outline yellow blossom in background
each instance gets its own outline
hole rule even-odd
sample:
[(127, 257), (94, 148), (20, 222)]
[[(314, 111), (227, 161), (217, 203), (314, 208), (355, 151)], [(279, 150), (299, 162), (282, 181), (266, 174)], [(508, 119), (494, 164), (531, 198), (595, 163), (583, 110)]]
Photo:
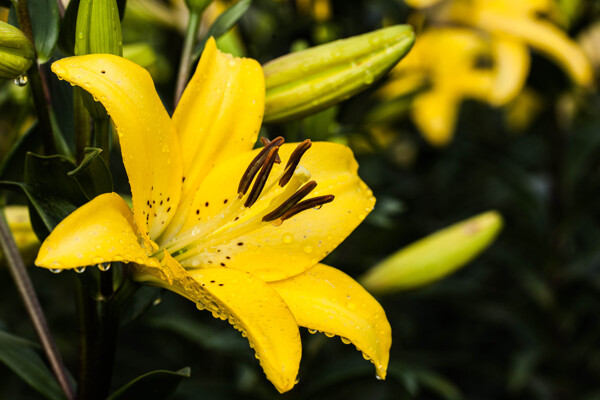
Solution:
[[(10, 206), (6, 206), (4, 210), (6, 220), (13, 235), (16, 244), (23, 259), (26, 264), (31, 264), (34, 260), (35, 256), (40, 245), (40, 243), (32, 227), (30, 220), (28, 207), (21, 205), (12, 205)], [(4, 264), (5, 262), (4, 255), (0, 253), (0, 263)]]
[(594, 81), (591, 65), (581, 48), (567, 36), (565, 32), (553, 22), (541, 15), (552, 16), (556, 14), (552, 0), (406, 0), (410, 6), (422, 9), (428, 24), (424, 31), (418, 35), (414, 49), (391, 73), (391, 81), (381, 89), (378, 96), (386, 100), (417, 92), (410, 112), (413, 120), (428, 141), (434, 145), (445, 145), (451, 140), (455, 126), (459, 108), (464, 99), (474, 99), (496, 106), (502, 106), (514, 99), (523, 88), (529, 72), (530, 57), (529, 49), (540, 52), (558, 64), (571, 78), (575, 84), (589, 88)]
[(301, 354), (299, 325), (352, 343), (375, 365), (377, 376), (385, 379), (391, 343), (391, 329), (381, 305), (354, 280), (336, 269), (319, 263), (371, 212), (375, 201), (370, 190), (357, 175), (357, 163), (348, 147), (331, 143), (284, 144), (282, 137), (263, 141), (264, 148), (253, 150), (264, 113), (265, 91), (263, 70), (255, 60), (235, 58), (219, 51), (211, 38), (172, 118), (167, 114), (146, 70), (125, 59), (108, 55), (94, 55), (62, 59), (51, 66), (59, 77), (90, 92), (103, 104), (115, 123), (132, 192), (133, 211), (117, 193), (102, 194), (78, 209), (54, 229), (41, 248), (35, 264), (56, 271), (116, 261), (132, 263), (133, 280), (147, 284), (163, 287), (192, 300), (199, 309), (207, 309), (216, 317), (228, 321), (247, 337), (268, 379), (281, 393), (290, 390), (296, 382)]

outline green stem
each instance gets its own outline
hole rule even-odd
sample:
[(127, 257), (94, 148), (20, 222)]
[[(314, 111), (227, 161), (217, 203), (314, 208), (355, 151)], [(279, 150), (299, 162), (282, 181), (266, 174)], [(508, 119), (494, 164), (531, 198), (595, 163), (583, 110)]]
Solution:
[[(53, 134), (52, 126), (50, 116), (50, 97), (49, 92), (41, 75), (39, 63), (34, 62), (27, 73), (39, 122), (43, 137), (43, 142), (45, 154), (54, 154), (57, 152)], [(32, 43), (35, 43), (32, 30), (30, 17), (26, 0), (18, 0), (16, 3), (17, 18), (19, 23), (19, 27)], [(38, 58), (36, 53), (35, 58)]]
[(97, 342), (98, 328), (98, 319), (96, 303), (85, 291), (81, 280), (77, 279), (76, 285), (79, 340), (79, 363), (78, 388), (77, 399), (89, 399), (97, 392), (96, 385), (96, 371), (98, 368), (97, 362), (93, 357), (93, 343)]
[(84, 105), (82, 95), (83, 89), (75, 87), (73, 91), (74, 119), (75, 143), (75, 152), (77, 164), (81, 163), (85, 154), (84, 150), (86, 147), (90, 147), (91, 131), (91, 125), (90, 116)]
[(192, 52), (196, 41), (197, 33), (199, 28), (202, 12), (190, 11), (189, 19), (186, 33), (184, 43), (177, 80), (174, 102), (174, 107), (176, 107), (182, 95), (188, 80), (191, 67), (191, 62)]
[(110, 120), (107, 116), (107, 118), (94, 118), (94, 128), (95, 146), (103, 150), (100, 155), (106, 163), (107, 166), (111, 164), (109, 163), (110, 153), (110, 131), (109, 126)]
[(73, 391), (68, 380), (66, 371), (62, 359), (52, 338), (31, 281), (27, 273), (26, 269), (4, 215), (3, 208), (0, 217), (0, 246), (6, 258), (10, 272), (16, 284), (18, 290), (23, 300), (28, 313), (33, 323), (38, 336), (58, 382), (68, 399), (73, 399), (74, 395)]

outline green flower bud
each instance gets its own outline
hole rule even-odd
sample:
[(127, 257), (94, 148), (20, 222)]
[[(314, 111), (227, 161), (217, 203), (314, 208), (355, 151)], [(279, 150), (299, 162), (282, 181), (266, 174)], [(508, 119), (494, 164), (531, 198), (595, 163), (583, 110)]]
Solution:
[[(74, 51), (75, 55), (99, 54), (110, 54), (122, 56), (122, 39), (121, 26), (118, 8), (115, 0), (81, 0), (79, 7), (77, 16), (75, 46)], [(94, 118), (108, 118), (107, 114), (103, 106), (99, 103), (93, 100), (92, 96), (84, 90), (79, 89), (79, 93), (82, 95), (85, 107)]]
[(35, 54), (33, 45), (25, 35), (20, 30), (13, 26), (4, 22), (0, 21), (0, 79), (14, 79), (26, 73), (34, 61)]
[(281, 122), (296, 119), (319, 111), (337, 103), (367, 88), (386, 73), (406, 55), (413, 45), (415, 37), (412, 27), (408, 25), (397, 25), (354, 37), (333, 42), (283, 56), (268, 63), (264, 66), (266, 89), (265, 122)]
[(494, 211), (490, 211), (476, 216), (441, 230), (418, 241), (402, 249), (372, 268), (359, 280), (364, 287), (371, 292), (381, 294), (410, 289), (430, 283), (440, 279), (453, 272), (467, 263), (491, 244), (501, 229), (503, 224), (501, 215)]

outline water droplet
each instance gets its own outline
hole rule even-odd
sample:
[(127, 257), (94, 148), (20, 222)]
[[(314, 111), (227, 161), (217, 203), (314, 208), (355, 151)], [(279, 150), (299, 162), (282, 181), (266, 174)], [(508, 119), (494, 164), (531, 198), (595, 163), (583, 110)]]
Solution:
[(318, 331), (314, 329), (310, 329), (309, 327), (308, 332), (311, 334), (316, 334), (317, 332)]
[(83, 36), (83, 32), (79, 32), (78, 34), (78, 38), (81, 39), (83, 39), (84, 35)]
[(341, 337), (341, 341), (345, 344), (350, 344), (351, 342), (350, 340), (344, 337)]
[(98, 264), (98, 269), (103, 272), (105, 272), (109, 270), (111, 266), (111, 263), (102, 263)]
[(313, 210), (320, 210), (322, 207), (322, 205), (322, 204), (315, 207), (313, 207)]
[(375, 378), (378, 380), (383, 380), (383, 377), (381, 376), (379, 371), (376, 371)]
[(196, 305), (197, 309), (200, 310), (204, 310), (206, 308), (204, 304), (200, 302), (197, 302)]
[(20, 75), (19, 77), (15, 78), (15, 79), (14, 83), (19, 86), (21, 87), (25, 86), (28, 82), (28, 79), (26, 75)]
[(162, 302), (162, 298), (158, 297), (160, 298), (156, 298), (152, 303), (153, 306), (157, 306), (158, 305)]
[(303, 246), (303, 251), (308, 254), (312, 253), (314, 249), (312, 245), (311, 245), (308, 244)]
[(362, 353), (362, 355), (364, 359), (369, 361), (370, 360), (372, 359), (367, 355), (368, 354)]
[(50, 272), (56, 274), (60, 273), (64, 270), (60, 269), (49, 269)]
[(365, 75), (363, 80), (365, 84), (369, 85), (369, 84), (373, 83), (374, 79), (374, 76), (372, 72), (368, 70), (366, 72), (365, 70)]
[(293, 239), (293, 236), (291, 234), (287, 233), (285, 234), (284, 234), (282, 239), (283, 243), (288, 243), (286, 244), (292, 243)]
[(330, 338), (334, 336), (335, 336), (335, 334), (328, 332), (323, 333), (326, 334), (324, 335)]
[(295, 380), (294, 384), (298, 384), (300, 380), (299, 380), (298, 376)]
[(81, 266), (83, 267), (77, 267), (75, 268), (75, 272), (79, 274), (84, 272), (86, 270), (86, 266)]

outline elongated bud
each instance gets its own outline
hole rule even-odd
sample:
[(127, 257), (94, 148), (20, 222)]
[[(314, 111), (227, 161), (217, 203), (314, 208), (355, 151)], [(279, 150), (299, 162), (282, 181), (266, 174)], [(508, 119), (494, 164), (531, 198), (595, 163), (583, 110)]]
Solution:
[(20, 30), (13, 26), (4, 22), (0, 21), (0, 79), (13, 79), (25, 74), (32, 64), (35, 56), (33, 44), (29, 40)]
[(265, 76), (266, 87), (265, 122), (281, 122), (296, 119), (319, 111), (337, 103), (367, 88), (386, 73), (406, 55), (413, 45), (415, 36), (412, 27), (408, 25), (397, 25), (354, 37), (333, 42), (286, 55), (269, 62), (263, 67)]
[[(122, 56), (122, 37), (120, 19), (116, 0), (81, 0), (78, 11), (76, 26), (76, 33), (74, 53), (76, 55), (99, 54), (110, 54)], [(94, 101), (92, 97), (86, 91), (81, 91), (86, 108), (94, 118), (107, 118), (106, 112), (101, 104)]]
[(430, 283), (440, 279), (453, 272), (467, 263), (482, 251), (489, 246), (502, 228), (502, 216), (493, 210), (476, 216), (441, 230), (418, 241), (402, 249), (372, 268), (359, 280), (364, 287), (373, 293), (381, 294), (410, 289)]

